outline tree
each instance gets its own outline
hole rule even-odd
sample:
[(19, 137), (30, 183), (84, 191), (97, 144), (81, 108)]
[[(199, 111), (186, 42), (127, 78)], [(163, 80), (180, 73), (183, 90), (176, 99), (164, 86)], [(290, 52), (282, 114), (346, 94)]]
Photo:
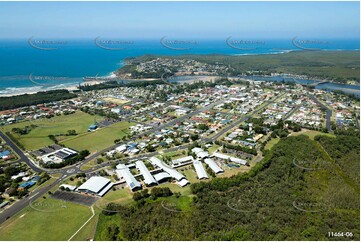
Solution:
[(68, 130), (67, 133), (68, 136), (76, 135), (77, 134), (76, 130)]

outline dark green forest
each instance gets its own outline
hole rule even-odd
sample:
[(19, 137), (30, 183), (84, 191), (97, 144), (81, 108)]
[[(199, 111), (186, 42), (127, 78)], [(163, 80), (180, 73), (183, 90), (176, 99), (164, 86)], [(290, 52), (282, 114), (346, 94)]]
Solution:
[(76, 97), (77, 97), (77, 95), (69, 92), (68, 90), (63, 90), (59, 89), (61, 90), (55, 90), (40, 92), (33, 94), (26, 94), (8, 97), (0, 97), (0, 111), (3, 110), (13, 109), (15, 108), (34, 105), (50, 102), (62, 100), (69, 99)]
[[(357, 180), (359, 168), (359, 139), (358, 134), (339, 135), (335, 138), (319, 137), (314, 141), (303, 135), (284, 138), (249, 172), (236, 175), (230, 178), (216, 178), (208, 182), (192, 183), (191, 190), (194, 195), (187, 197), (190, 201), (187, 207), (180, 206), (178, 211), (165, 209), (162, 203), (163, 199), (172, 198), (182, 200), (183, 196), (179, 198), (173, 196), (150, 201), (146, 198), (138, 200), (128, 207), (112, 204), (108, 206), (118, 209), (118, 213), (102, 213), (99, 218), (97, 233), (95, 239), (100, 240), (359, 240), (359, 184)], [(351, 232), (353, 237), (330, 237), (328, 232)], [(105, 228), (103, 221), (108, 221)]]

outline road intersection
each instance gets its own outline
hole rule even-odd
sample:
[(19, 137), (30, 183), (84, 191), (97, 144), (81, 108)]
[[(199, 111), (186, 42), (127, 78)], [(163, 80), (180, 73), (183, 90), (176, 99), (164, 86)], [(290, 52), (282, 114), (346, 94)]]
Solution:
[[(116, 148), (120, 144), (116, 144), (93, 154), (89, 156), (84, 160), (76, 164), (59, 169), (46, 169), (39, 166), (32, 161), (10, 138), (0, 131), (0, 137), (18, 154), (19, 158), (18, 162), (25, 162), (30, 168), (36, 172), (46, 172), (49, 174), (60, 174), (60, 177), (51, 184), (41, 188), (31, 193), (26, 197), (18, 201), (1, 213), (0, 214), (0, 224), (2, 223), (19, 212), (32, 202), (39, 198), (68, 178), (70, 176), (80, 173), (90, 174), (102, 168), (109, 166), (113, 162), (107, 162), (81, 172), (80, 167), (94, 159), (103, 153), (107, 152)], [(270, 100), (261, 105), (251, 113), (240, 118), (233, 122), (213, 136), (211, 137), (203, 137), (198, 140), (199, 144), (215, 141), (228, 132), (238, 126), (249, 118), (265, 108), (284, 95), (286, 94), (284, 93), (275, 97), (275, 100)], [(177, 123), (188, 119), (193, 116), (210, 109), (217, 105), (221, 104), (226, 101), (222, 99), (204, 107), (200, 108), (181, 117), (174, 119), (167, 123), (154, 128), (131, 138), (133, 140), (142, 136), (151, 134), (157, 131), (173, 126)], [(151, 152), (132, 157), (132, 159), (146, 159), (160, 154), (160, 152)], [(168, 153), (186, 149), (192, 144), (186, 144), (164, 150), (163, 153)], [(130, 159), (128, 156), (126, 159)]]

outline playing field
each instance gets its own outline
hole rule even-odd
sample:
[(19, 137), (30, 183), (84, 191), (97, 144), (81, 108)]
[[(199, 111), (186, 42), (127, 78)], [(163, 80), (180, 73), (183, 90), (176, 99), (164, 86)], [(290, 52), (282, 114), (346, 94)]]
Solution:
[(117, 123), (104, 128), (101, 128), (95, 131), (72, 137), (68, 139), (61, 141), (61, 143), (68, 147), (72, 148), (79, 151), (87, 149), (91, 152), (101, 151), (101, 150), (110, 146), (114, 144), (114, 139), (122, 139), (122, 137), (129, 134), (129, 126), (135, 125), (134, 123), (122, 122)]
[[(77, 133), (81, 135), (82, 134), (87, 133), (88, 127), (96, 121), (102, 120), (103, 118), (99, 116), (94, 116), (81, 112), (76, 112), (76, 113), (67, 115), (57, 116), (50, 119), (42, 119), (31, 121), (27, 121), (1, 127), (1, 130), (5, 132), (11, 132), (13, 128), (23, 128), (26, 126), (36, 125), (37, 127), (33, 128), (29, 133), (25, 135), (21, 135), (14, 133), (12, 133), (24, 147), (28, 150), (35, 150), (54, 143), (48, 136), (53, 135), (66, 134), (68, 130), (76, 130)], [(68, 136), (62, 136), (61, 138), (68, 138)]]
[(105, 206), (102, 206), (111, 202), (120, 204), (125, 205), (127, 205), (133, 202), (134, 201), (132, 197), (134, 195), (133, 194), (128, 187), (123, 188), (125, 189), (120, 189), (115, 191), (111, 190), (105, 194), (106, 195), (99, 200), (98, 201), (95, 206), (99, 208), (105, 208)]
[(129, 102), (129, 100), (127, 100), (116, 98), (104, 98), (105, 101), (112, 102), (118, 104), (124, 104)]
[(68, 240), (92, 215), (90, 208), (85, 206), (49, 198), (44, 199), (40, 198), (31, 204), (33, 205), (27, 207), (18, 214), (1, 225), (0, 230), (0, 241), (8, 240), (12, 241), (16, 240), (18, 241), (33, 240), (37, 241), (42, 240)]

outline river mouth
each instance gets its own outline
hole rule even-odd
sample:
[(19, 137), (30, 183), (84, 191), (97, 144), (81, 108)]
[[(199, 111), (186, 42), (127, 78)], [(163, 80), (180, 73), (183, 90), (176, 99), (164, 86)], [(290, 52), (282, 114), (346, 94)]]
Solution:
[[(306, 77), (302, 77), (286, 75), (263, 76), (257, 75), (251, 75), (247, 76), (243, 75), (241, 76), (229, 76), (229, 78), (242, 78), (257, 81), (283, 82), (289, 82), (296, 83), (304, 85), (310, 85), (316, 89), (330, 91), (341, 91), (347, 94), (351, 94), (360, 97), (360, 86), (356, 85), (345, 84), (339, 83), (334, 83), (322, 80), (308, 79)], [(209, 76), (198, 76), (186, 75), (184, 76), (173, 76), (170, 82), (179, 82), (177, 83), (191, 82), (195, 80), (200, 80), (204, 79)], [(218, 76), (220, 78), (222, 77)], [(217, 76), (212, 76), (215, 77)]]

